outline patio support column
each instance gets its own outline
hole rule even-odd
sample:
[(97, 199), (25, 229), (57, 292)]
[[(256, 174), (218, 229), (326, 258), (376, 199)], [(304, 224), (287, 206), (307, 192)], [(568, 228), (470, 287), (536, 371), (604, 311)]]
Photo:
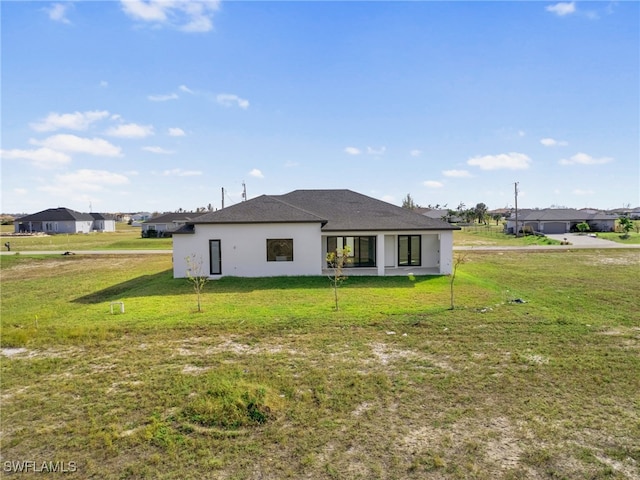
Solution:
[(448, 275), (452, 273), (453, 257), (453, 233), (450, 231), (441, 232), (438, 236), (439, 238), (440, 264), (440, 274)]
[(385, 234), (379, 233), (376, 237), (376, 263), (378, 272), (378, 276), (385, 276)]

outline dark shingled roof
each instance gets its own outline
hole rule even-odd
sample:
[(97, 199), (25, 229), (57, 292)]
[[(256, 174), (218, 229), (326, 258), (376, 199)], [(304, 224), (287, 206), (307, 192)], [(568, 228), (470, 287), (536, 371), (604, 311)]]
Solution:
[(248, 201), (233, 205), (217, 211), (205, 214), (194, 219), (191, 223), (276, 223), (325, 222), (327, 219), (281, 200), (281, 196), (274, 196), (262, 195)]
[(573, 209), (544, 209), (542, 210), (532, 210), (522, 216), (519, 215), (519, 221), (576, 221), (599, 220), (612, 220), (618, 217), (614, 215), (610, 215), (601, 212), (595, 213), (590, 213)]
[(93, 219), (98, 220), (115, 220), (115, 216), (111, 214), (93, 212), (89, 214), (91, 215)]
[(152, 224), (165, 223), (170, 223), (177, 222), (181, 223), (189, 221), (196, 218), (201, 215), (200, 213), (188, 212), (184, 212), (182, 213), (167, 213), (156, 216), (148, 219), (142, 223)]
[(49, 221), (93, 221), (94, 219), (90, 214), (82, 213), (63, 207), (52, 208), (16, 219), (19, 222), (26, 222), (30, 221), (34, 222)]
[(200, 216), (188, 223), (195, 224), (258, 223), (284, 223), (315, 222), (322, 223), (322, 231), (429, 230), (455, 230), (459, 228), (441, 220), (429, 218), (412, 211), (348, 190), (297, 190), (283, 195), (263, 195), (242, 203)]

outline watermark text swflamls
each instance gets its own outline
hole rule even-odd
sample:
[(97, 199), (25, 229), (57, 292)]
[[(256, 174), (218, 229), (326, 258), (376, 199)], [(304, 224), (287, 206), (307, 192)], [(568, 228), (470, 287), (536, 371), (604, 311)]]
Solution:
[(18, 461), (3, 461), (3, 472), (8, 473), (71, 473), (77, 471), (77, 462), (73, 461), (46, 461), (24, 460)]

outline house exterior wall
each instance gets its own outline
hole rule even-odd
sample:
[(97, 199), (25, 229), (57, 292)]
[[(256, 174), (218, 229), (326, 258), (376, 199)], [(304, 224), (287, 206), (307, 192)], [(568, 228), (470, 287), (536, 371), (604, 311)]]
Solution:
[(68, 234), (81, 233), (90, 233), (93, 222), (91, 221), (36, 221), (14, 222), (14, 229), (16, 233), (27, 232), (42, 232), (52, 234), (60, 234), (64, 233)]
[(604, 219), (602, 220), (593, 220), (588, 222), (592, 231), (606, 232), (610, 232), (615, 231), (615, 219), (609, 220)]
[(453, 265), (453, 232), (449, 230), (450, 231), (443, 231), (439, 232), (439, 253), (440, 257), (439, 264), (439, 274), (448, 275), (452, 273)]
[[(217, 225), (201, 224), (195, 225), (195, 234), (182, 234), (173, 236), (174, 263), (174, 278), (186, 278), (188, 256), (195, 255), (197, 260), (202, 260), (204, 273), (209, 274), (209, 240), (220, 240), (222, 271), (222, 275), (209, 275), (212, 279), (224, 276), (258, 277), (307, 275), (320, 275), (322, 271), (321, 244), (320, 223), (276, 223), (272, 224), (229, 224)], [(267, 239), (293, 239), (293, 261), (267, 261)]]
[[(174, 278), (185, 278), (187, 273), (187, 257), (194, 256), (197, 262), (202, 261), (203, 273), (212, 278), (219, 278), (223, 276), (256, 277), (310, 275), (320, 275), (326, 266), (327, 236), (376, 236), (376, 249), (377, 275), (385, 275), (385, 268), (397, 268), (397, 235), (416, 235), (416, 231), (408, 232), (341, 232), (321, 233), (319, 224), (300, 224), (226, 224), (220, 225), (196, 224), (194, 234), (181, 234), (173, 236), (174, 263)], [(446, 230), (421, 234), (421, 267), (434, 270), (441, 274), (451, 274), (453, 259), (453, 231)], [(293, 239), (293, 261), (267, 261), (267, 239)], [(210, 275), (210, 265), (209, 240), (220, 240), (222, 275)], [(376, 269), (363, 268), (361, 274), (376, 275)], [(352, 274), (356, 274), (358, 267), (354, 267)]]
[(115, 220), (105, 219), (107, 220), (101, 220), (100, 222), (102, 223), (101, 228), (95, 227), (94, 225), (94, 229), (105, 232), (112, 232), (116, 231), (116, 225)]
[(428, 268), (435, 268), (440, 266), (440, 239), (438, 234), (424, 234), (422, 237), (422, 247), (421, 251), (422, 259), (422, 266)]

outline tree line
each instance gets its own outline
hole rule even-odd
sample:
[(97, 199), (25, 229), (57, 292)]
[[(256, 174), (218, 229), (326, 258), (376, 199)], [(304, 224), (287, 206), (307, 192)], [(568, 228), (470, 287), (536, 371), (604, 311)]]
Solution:
[(452, 219), (458, 219), (463, 222), (470, 223), (476, 222), (486, 224), (491, 220), (495, 221), (497, 225), (502, 218), (502, 215), (498, 213), (493, 214), (489, 214), (487, 205), (481, 202), (476, 204), (475, 207), (468, 207), (462, 202), (454, 209), (448, 208), (447, 204), (441, 205), (439, 204), (422, 207), (416, 203), (409, 193), (402, 201), (402, 207), (412, 210), (419, 208), (425, 208), (439, 210), (446, 210), (446, 212), (441, 218), (446, 221), (452, 221)]

